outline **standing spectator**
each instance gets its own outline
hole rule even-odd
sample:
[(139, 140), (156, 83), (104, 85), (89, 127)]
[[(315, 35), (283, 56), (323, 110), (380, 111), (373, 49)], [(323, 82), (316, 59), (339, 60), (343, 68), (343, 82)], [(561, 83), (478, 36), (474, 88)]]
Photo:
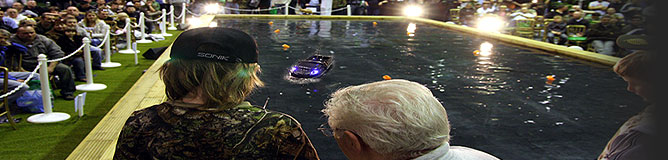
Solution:
[(0, 29), (4, 29), (12, 33), (14, 33), (16, 29), (17, 27), (18, 29), (18, 23), (17, 23), (12, 19), (5, 16), (4, 15), (4, 11), (0, 10)]
[[(556, 16), (553, 18), (553, 22), (549, 23), (547, 27), (548, 33), (547, 32), (548, 42), (553, 43), (555, 43), (561, 45), (565, 44), (568, 38), (568, 36), (566, 33), (566, 28), (567, 24), (563, 21), (562, 16)], [(558, 42), (554, 40), (557, 36), (560, 40)]]
[(626, 56), (618, 61), (613, 67), (613, 71), (625, 80), (628, 85), (627, 90), (634, 93), (642, 98), (646, 102), (651, 104), (638, 114), (628, 119), (617, 131), (611, 138), (598, 158), (600, 160), (644, 160), (651, 159), (654, 145), (650, 144), (660, 136), (655, 128), (659, 126), (655, 122), (657, 115), (653, 114), (657, 108), (655, 105), (656, 99), (654, 93), (655, 88), (651, 86), (650, 73), (653, 61), (648, 53), (640, 51)]
[(167, 101), (141, 110), (135, 111), (126, 122), (120, 134), (113, 159), (278, 159), (319, 159), (314, 147), (298, 121), (286, 114), (268, 110), (261, 107), (253, 106), (245, 100), (255, 88), (264, 85), (257, 74), (260, 70), (257, 45), (251, 36), (239, 30), (213, 27), (204, 27), (187, 30), (180, 34), (174, 42), (174, 46), (182, 46), (171, 50), (170, 59), (161, 66), (159, 71), (165, 86)]
[(610, 3), (606, 1), (602, 0), (597, 0), (589, 3), (588, 8), (589, 10), (593, 10), (598, 13), (602, 15), (605, 15), (606, 13), (606, 11)]
[[(63, 57), (64, 54), (58, 45), (50, 39), (44, 36), (36, 34), (33, 27), (26, 26), (28, 27), (18, 27), (17, 34), (11, 37), (10, 41), (27, 47), (28, 51), (23, 57), (22, 67), (27, 70), (32, 70), (37, 67), (38, 62), (36, 57), (40, 54), (45, 54), (49, 60)], [(58, 62), (48, 63), (48, 71), (50, 75), (54, 75), (58, 77), (55, 81), (57, 87), (61, 89), (60, 91), (61, 97), (67, 100), (73, 100), (74, 98), (75, 87), (71, 69), (67, 66)]]
[(12, 8), (16, 9), (20, 15), (21, 15), (32, 18), (37, 17), (38, 17), (38, 14), (33, 12), (30, 10), (24, 10), (24, 5), (19, 2), (15, 2), (14, 4), (13, 2)]
[(618, 35), (619, 28), (610, 22), (612, 16), (606, 15), (601, 18), (601, 22), (593, 25), (592, 26), (587, 33), (587, 35), (592, 42), (592, 44), (597, 53), (608, 55), (612, 55), (615, 53), (614, 50), (615, 41)]
[(7, 17), (12, 19), (13, 20), (18, 24), (21, 20), (26, 19), (27, 17), (20, 14), (19, 14), (17, 10), (13, 8), (9, 8), (8, 10), (7, 8), (6, 15)]
[(77, 20), (81, 20), (85, 17), (84, 16), (80, 14), (80, 12), (78, 8), (73, 6), (68, 6), (66, 10), (68, 15), (74, 16)]
[(37, 33), (38, 34), (44, 34), (52, 29), (56, 21), (60, 19), (57, 16), (57, 15), (49, 13), (45, 13), (39, 18), (41, 18), (39, 22), (35, 28), (35, 30)]
[(449, 142), (451, 137), (450, 133), (451, 129), (446, 111), (442, 105), (433, 95), (430, 90), (421, 84), (405, 80), (387, 80), (343, 88), (333, 93), (322, 111), (328, 118), (328, 122), (319, 129), (327, 136), (332, 136), (348, 159), (354, 160), (358, 159), (381, 160), (399, 159), (432, 160), (497, 160), (499, 159), (487, 153), (471, 148), (460, 146), (451, 146)]
[(482, 7), (477, 9), (478, 16), (483, 17), (481, 16), (486, 16), (484, 15), (489, 14), (495, 12), (495, 11), (494, 7), (493, 9), (489, 1), (485, 1), (484, 3), (483, 1)]
[(46, 12), (46, 9), (42, 7), (38, 6), (37, 7), (37, 2), (34, 0), (28, 0), (24, 9), (25, 10), (27, 10), (32, 11), (32, 12), (37, 14), (38, 15), (42, 15), (42, 13)]

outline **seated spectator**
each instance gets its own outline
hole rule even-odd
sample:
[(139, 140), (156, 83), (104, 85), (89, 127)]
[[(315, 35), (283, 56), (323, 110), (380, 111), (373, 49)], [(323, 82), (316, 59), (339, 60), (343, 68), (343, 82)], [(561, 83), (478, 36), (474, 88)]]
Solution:
[[(92, 36), (90, 32), (89, 32), (85, 29), (79, 25), (76, 19), (77, 18), (70, 17), (69, 18), (65, 18), (65, 21), (66, 27), (73, 27), (77, 28), (77, 35), (85, 37), (92, 38)], [(63, 33), (64, 35), (64, 32)]]
[(617, 13), (615, 8), (608, 8), (606, 11), (606, 15), (608, 15), (612, 16), (613, 19), (619, 22), (624, 22), (624, 15), (620, 13)]
[(38, 35), (39, 34), (44, 34), (49, 31), (53, 29), (54, 26), (56, 21), (60, 19), (59, 18), (58, 15), (50, 13), (44, 13), (40, 18), (40, 20), (38, 24), (36, 25), (35, 29)]
[[(84, 37), (77, 35), (77, 31), (75, 27), (69, 27), (65, 29), (64, 34), (66, 36), (62, 36), (55, 42), (61, 47), (62, 51), (68, 54), (73, 52), (83, 45), (83, 39)], [(69, 58), (64, 62), (72, 66), (71, 68), (75, 75), (75, 80), (83, 82), (87, 81), (85, 73), (85, 68), (84, 64), (85, 64), (83, 57), (83, 49), (74, 56)], [(99, 50), (95, 51), (94, 52), (91, 45), (91, 54), (92, 62), (91, 64), (93, 69), (101, 69), (101, 56)]]
[(560, 5), (553, 11), (546, 14), (545, 18), (549, 19), (553, 19), (556, 16), (561, 16), (563, 20), (563, 17), (568, 14), (568, 8), (570, 8), (566, 5)]
[(12, 33), (14, 33), (16, 29), (17, 27), (18, 29), (18, 23), (17, 23), (12, 19), (5, 16), (4, 15), (4, 11), (1, 11), (0, 9), (0, 29), (4, 29)]
[(322, 111), (328, 118), (328, 127), (319, 128), (325, 135), (334, 137), (343, 153), (350, 159), (372, 159), (395, 160), (413, 159), (418, 160), (498, 160), (498, 158), (481, 151), (461, 146), (450, 146), (450, 126), (446, 111), (439, 101), (433, 96), (430, 90), (421, 84), (405, 80), (387, 80), (376, 82), (343, 88), (333, 93)]
[(627, 25), (626, 25), (621, 29), (620, 33), (626, 35), (642, 35), (646, 34), (645, 28), (644, 25), (644, 19), (642, 16), (638, 15), (632, 17)]
[(28, 17), (19, 14), (19, 13), (16, 9), (12, 8), (10, 8), (6, 10), (6, 15), (4, 15), (11, 19), (15, 21), (14, 22), (18, 24), (21, 20), (25, 19)]
[(484, 1), (482, 7), (477, 9), (478, 16), (480, 16), (481, 17), (487, 15), (485, 14), (490, 14), (496, 11), (495, 10), (495, 9), (491, 7), (491, 5), (489, 1), (485, 1), (485, 3)]
[(31, 27), (35, 27), (37, 25), (36, 21), (35, 21), (32, 19), (23, 19), (25, 20), (21, 20), (19, 24), (19, 27), (29, 26)]
[(608, 55), (612, 55), (615, 53), (614, 50), (615, 41), (618, 35), (619, 28), (615, 25), (610, 22), (611, 16), (606, 15), (601, 18), (601, 22), (597, 24), (592, 25), (592, 27), (588, 29), (587, 35), (592, 42), (592, 46), (593, 46), (597, 53)]
[(111, 26), (107, 25), (104, 21), (98, 19), (97, 14), (93, 11), (89, 11), (87, 12), (86, 13), (86, 18), (81, 21), (78, 24), (79, 27), (83, 28), (90, 33), (91, 33), (92, 37), (92, 41), (96, 42), (91, 44), (95, 45), (98, 45), (104, 37), (106, 32), (110, 27)]
[(476, 11), (472, 4), (468, 4), (470, 5), (465, 5), (465, 7), (460, 10), (460, 22), (464, 25), (471, 25), (473, 24), (476, 17), (475, 16)]
[(513, 24), (518, 20), (528, 19), (536, 17), (536, 15), (531, 13), (530, 12), (528, 8), (524, 7), (523, 6), (521, 10), (511, 14), (510, 17)]
[(317, 153), (298, 121), (286, 114), (268, 110), (263, 107), (253, 106), (248, 102), (244, 101), (256, 87), (264, 85), (259, 78), (258, 49), (254, 39), (249, 35), (239, 30), (223, 28), (205, 27), (187, 30), (180, 34), (174, 42), (174, 46), (183, 46), (171, 50), (171, 59), (163, 64), (159, 71), (166, 88), (167, 102), (136, 111), (132, 115), (126, 122), (120, 134), (113, 159), (318, 159)]
[[(27, 48), (19, 44), (15, 43), (11, 43), (8, 41), (12, 34), (6, 30), (0, 29), (0, 66), (7, 67), (9, 70), (7, 87), (10, 89), (13, 89), (20, 86), (22, 82), (28, 78), (32, 73), (25, 70), (18, 65), (18, 62), (10, 62), (11, 61), (10, 57), (18, 57), (23, 54), (27, 52)], [(29, 87), (27, 85), (22, 87), (16, 92), (8, 96), (7, 97), (11, 110), (17, 110), (16, 106), (16, 100), (23, 95), (24, 92), (28, 90)], [(35, 73), (32, 79), (35, 80), (39, 80), (39, 75)], [(0, 86), (4, 85), (4, 80), (0, 80)], [(16, 66), (8, 66), (9, 63), (15, 64)], [(0, 77), (1, 78), (5, 77), (3, 73)], [(18, 58), (14, 60), (21, 61)]]
[(592, 10), (600, 14), (601, 15), (605, 15), (606, 13), (606, 11), (610, 3), (606, 1), (600, 0), (594, 0), (596, 1), (591, 1), (588, 6), (588, 9), (591, 10)]
[(95, 7), (95, 8), (100, 9), (108, 9), (110, 8), (109, 4), (108, 6), (105, 0), (96, 0)]
[(78, 20), (82, 20), (84, 17), (85, 16), (81, 15), (78, 8), (73, 6), (71, 6), (67, 8), (67, 14), (73, 16)]
[(110, 16), (110, 10), (106, 9), (102, 9), (104, 10), (99, 10), (97, 14), (98, 15), (98, 19), (102, 20), (103, 21), (113, 21), (114, 19), (114, 18)]
[(140, 12), (133, 6), (127, 6), (126, 9), (125, 13), (127, 13), (129, 17), (130, 17), (138, 19), (140, 18)]
[(79, 11), (83, 12), (87, 12), (93, 10), (93, 12), (96, 8), (90, 4), (89, 0), (85, 0), (79, 3), (79, 8), (78, 6)]
[[(63, 15), (65, 15), (60, 13), (62, 13), (59, 7), (57, 6), (50, 6), (48, 7), (46, 12), (56, 14)], [(66, 14), (67, 12), (68, 11), (63, 12)]]
[(600, 23), (601, 14), (600, 14), (596, 12), (597, 13), (588, 14), (583, 18), (588, 21), (589, 21), (590, 25), (593, 24)]
[(64, 21), (58, 20), (54, 25), (54, 27), (43, 35), (47, 36), (46, 37), (52, 40), (57, 40), (61, 37), (64, 36), (64, 32), (67, 26)]
[(573, 13), (572, 17), (567, 23), (567, 25), (583, 25), (589, 28), (590, 22), (583, 17), (583, 12), (581, 12), (577, 11)]
[(19, 2), (14, 2), (12, 6), (12, 8), (16, 9), (20, 15), (21, 15), (32, 18), (37, 17), (38, 17), (38, 14), (33, 12), (30, 10), (24, 10), (24, 5)]
[[(33, 27), (28, 26), (24, 27), (19, 27), (16, 34), (10, 38), (10, 41), (24, 46), (29, 50), (23, 57), (22, 66), (24, 69), (32, 71), (38, 65), (37, 56), (40, 54), (45, 54), (49, 60), (63, 57), (64, 54), (58, 45), (50, 39), (42, 35), (37, 35), (35, 32)], [(76, 89), (72, 77), (72, 70), (67, 66), (58, 62), (50, 62), (48, 65), (48, 69), (49, 75), (54, 75), (59, 77), (55, 81), (57, 87), (61, 89), (60, 91), (61, 97), (67, 100), (73, 100), (74, 96), (73, 94)]]
[(120, 5), (113, 3), (110, 6), (109, 10), (112, 12), (117, 13), (115, 14), (124, 12), (124, 8), (122, 7), (125, 5)]
[(24, 9), (24, 10), (28, 11), (28, 10), (38, 15), (42, 15), (45, 11), (46, 13), (46, 9), (37, 5), (37, 2), (34, 0), (28, 0)]
[(656, 130), (654, 126), (655, 118), (653, 113), (656, 108), (654, 105), (655, 99), (652, 90), (655, 88), (650, 86), (649, 73), (651, 65), (650, 55), (641, 51), (626, 56), (618, 61), (613, 68), (613, 71), (623, 78), (628, 84), (627, 90), (643, 98), (650, 105), (638, 114), (628, 119), (617, 131), (611, 138), (598, 158), (600, 160), (641, 160), (650, 159), (652, 148), (651, 142), (656, 139)]
[[(562, 19), (562, 17), (557, 15), (558, 16), (553, 17), (553, 22), (549, 23), (547, 27), (548, 33), (547, 32), (548, 41), (549, 43), (553, 43), (561, 45), (565, 44), (568, 38), (568, 36), (566, 33), (567, 25)], [(558, 36), (559, 41), (555, 41), (555, 37), (556, 39)]]

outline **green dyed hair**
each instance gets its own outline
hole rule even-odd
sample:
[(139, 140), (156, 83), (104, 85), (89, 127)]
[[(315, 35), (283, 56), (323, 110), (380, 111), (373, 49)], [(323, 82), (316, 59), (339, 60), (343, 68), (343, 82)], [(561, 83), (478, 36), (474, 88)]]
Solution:
[(169, 101), (181, 100), (190, 93), (201, 92), (201, 97), (205, 102), (204, 107), (225, 107), (234, 106), (244, 101), (246, 97), (250, 95), (255, 88), (264, 85), (257, 75), (260, 71), (260, 66), (256, 63), (224, 63), (201, 60), (191, 60), (171, 59), (161, 66), (159, 70), (162, 79), (166, 86), (165, 90)]

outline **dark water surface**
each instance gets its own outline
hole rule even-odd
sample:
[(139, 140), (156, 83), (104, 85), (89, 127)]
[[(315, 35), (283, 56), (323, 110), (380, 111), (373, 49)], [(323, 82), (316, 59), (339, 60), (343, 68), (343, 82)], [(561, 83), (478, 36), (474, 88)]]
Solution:
[[(326, 120), (320, 111), (329, 94), (342, 87), (382, 80), (384, 74), (396, 79), (406, 79), (426, 85), (445, 106), (452, 128), (451, 144), (466, 146), (482, 150), (503, 159), (515, 160), (556, 159), (595, 159), (616, 130), (626, 119), (640, 111), (644, 106), (640, 98), (624, 90), (627, 84), (607, 67), (595, 65), (538, 51), (502, 43), (423, 24), (417, 24), (415, 35), (407, 35), (408, 22), (378, 21), (378, 25), (374, 27), (371, 21), (320, 21), (298, 20), (243, 20), (217, 19), (218, 26), (236, 28), (247, 32), (257, 39), (260, 49), (261, 78), (267, 85), (252, 96), (253, 104), (262, 105), (271, 96), (267, 108), (287, 113), (299, 120), (323, 159), (346, 159), (333, 138), (324, 136), (316, 129)], [(285, 79), (289, 67), (301, 59), (307, 58), (315, 53), (334, 56), (335, 66), (321, 79), (312, 83), (298, 84)], [(492, 55), (486, 57), (473, 55), (473, 51), (480, 49), (480, 45), (486, 41), (493, 44)], [(556, 75), (555, 86), (545, 85), (546, 75)], [(286, 52), (282, 48), (283, 43), (291, 46)], [(275, 29), (280, 29), (280, 33), (275, 33)]]

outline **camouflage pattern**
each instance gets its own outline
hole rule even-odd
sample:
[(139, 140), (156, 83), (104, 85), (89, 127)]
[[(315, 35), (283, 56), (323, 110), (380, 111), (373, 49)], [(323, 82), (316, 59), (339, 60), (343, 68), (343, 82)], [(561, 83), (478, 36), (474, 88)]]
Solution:
[(136, 112), (129, 118), (121, 132), (116, 148), (114, 159), (318, 159), (315, 149), (297, 121), (288, 115), (281, 113), (262, 109), (245, 102), (235, 107), (221, 108), (201, 108), (197, 105), (174, 102), (166, 102)]

